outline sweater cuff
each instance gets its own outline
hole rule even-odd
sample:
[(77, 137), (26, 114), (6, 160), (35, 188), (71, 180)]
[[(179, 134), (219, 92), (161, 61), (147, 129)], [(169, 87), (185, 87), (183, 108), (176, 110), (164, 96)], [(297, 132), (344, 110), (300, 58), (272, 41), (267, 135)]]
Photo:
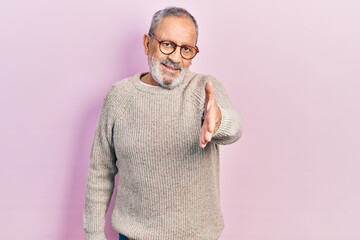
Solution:
[(234, 112), (230, 109), (225, 109), (220, 107), (220, 109), (222, 116), (221, 122), (219, 127), (212, 137), (212, 141), (217, 144), (229, 144), (235, 141), (240, 137), (241, 133), (241, 127), (240, 120), (237, 115), (234, 115)]
[(104, 232), (85, 232), (85, 240), (107, 240), (106, 236)]
[(221, 112), (221, 120), (219, 128), (217, 130), (212, 137), (213, 138), (215, 139), (220, 138), (223, 136), (226, 131), (226, 125), (229, 125), (229, 123), (228, 119), (226, 115), (227, 115), (226, 110), (222, 109), (219, 105), (219, 108)]

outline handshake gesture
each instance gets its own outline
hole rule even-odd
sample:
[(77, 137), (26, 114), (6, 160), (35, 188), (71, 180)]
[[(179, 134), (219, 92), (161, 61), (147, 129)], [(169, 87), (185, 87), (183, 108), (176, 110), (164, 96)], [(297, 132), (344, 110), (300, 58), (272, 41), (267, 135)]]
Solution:
[(211, 141), (213, 135), (218, 129), (220, 125), (222, 116), (221, 113), (220, 109), (215, 99), (214, 94), (213, 84), (209, 81), (205, 86), (205, 108), (202, 127), (200, 131), (200, 142), (199, 146), (202, 148), (205, 148), (207, 144)]

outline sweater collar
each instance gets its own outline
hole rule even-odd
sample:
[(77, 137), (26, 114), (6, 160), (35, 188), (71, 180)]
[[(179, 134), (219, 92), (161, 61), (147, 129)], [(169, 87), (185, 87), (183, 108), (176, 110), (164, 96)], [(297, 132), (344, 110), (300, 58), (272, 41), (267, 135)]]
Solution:
[(140, 79), (143, 75), (147, 74), (149, 72), (139, 73), (137, 74), (132, 77), (131, 81), (135, 88), (143, 92), (144, 92), (152, 94), (174, 94), (177, 92), (181, 92), (186, 87), (193, 77), (195, 73), (188, 71), (185, 76), (183, 81), (180, 85), (173, 89), (169, 89), (159, 86), (161, 87), (156, 87), (142, 83)]

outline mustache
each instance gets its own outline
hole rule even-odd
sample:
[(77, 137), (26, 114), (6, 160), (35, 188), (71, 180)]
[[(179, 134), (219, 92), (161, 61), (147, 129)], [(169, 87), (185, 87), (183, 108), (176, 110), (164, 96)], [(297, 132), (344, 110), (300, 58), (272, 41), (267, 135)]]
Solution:
[(180, 64), (178, 63), (173, 62), (170, 58), (167, 58), (167, 59), (160, 62), (160, 63), (168, 66), (175, 69), (182, 70), (182, 68)]

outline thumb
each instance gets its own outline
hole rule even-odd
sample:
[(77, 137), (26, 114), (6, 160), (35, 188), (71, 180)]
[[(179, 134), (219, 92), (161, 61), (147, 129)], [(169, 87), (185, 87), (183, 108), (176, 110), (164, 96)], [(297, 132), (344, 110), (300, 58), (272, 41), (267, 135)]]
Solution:
[(209, 104), (208, 103), (213, 100), (214, 96), (213, 85), (211, 81), (210, 81), (206, 83), (205, 88), (205, 92), (206, 96), (205, 100), (206, 104), (206, 108), (208, 111), (209, 106), (208, 106)]

